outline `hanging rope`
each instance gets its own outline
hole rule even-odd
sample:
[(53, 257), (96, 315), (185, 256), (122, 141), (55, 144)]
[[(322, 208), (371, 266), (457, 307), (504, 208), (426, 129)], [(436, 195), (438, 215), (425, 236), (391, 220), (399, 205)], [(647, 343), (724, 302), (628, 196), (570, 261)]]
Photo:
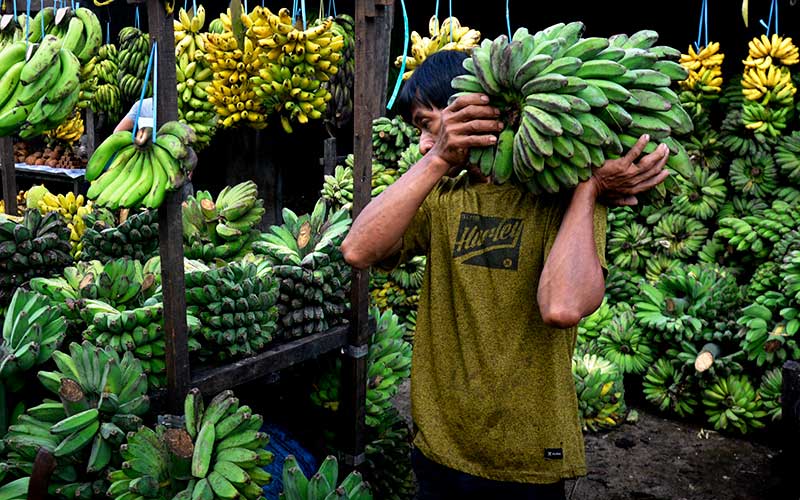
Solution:
[(404, 35), (403, 56), (400, 69), (398, 75), (393, 91), (392, 95), (387, 106), (387, 110), (392, 108), (400, 90), (406, 66), (407, 54), (409, 42), (409, 22), (404, 0), (401, 0), (401, 6), (404, 24)]
[(25, 31), (26, 47), (28, 46), (30, 31), (30, 16), (31, 4), (31, 0), (27, 0), (26, 13), (26, 24)]
[(452, 0), (449, 0), (449, 13), (450, 33), (450, 41), (452, 44), (453, 40), (453, 21), (452, 4)]
[(771, 34), (771, 29), (773, 26), (773, 14), (774, 16), (774, 32), (775, 34), (779, 33), (778, 5), (778, 0), (772, 0), (770, 9), (769, 16), (767, 23), (766, 23), (760, 18), (759, 22), (766, 30), (766, 35), (769, 37)]
[(140, 16), (139, 9), (138, 4), (135, 10), (135, 27), (138, 29), (140, 29)]
[[(140, 94), (140, 98), (134, 120), (132, 132), (132, 141), (135, 140), (137, 129), (138, 131), (138, 123), (146, 93), (147, 85), (149, 81), (155, 57), (157, 42), (154, 41), (151, 50), (147, 66), (145, 78), (142, 84), (142, 89)], [(157, 85), (154, 85), (153, 110), (153, 127), (154, 131), (153, 136), (155, 142), (155, 116), (157, 93)]]
[(511, 25), (510, 20), (510, 10), (509, 6), (510, 0), (506, 0), (506, 16), (508, 35), (508, 40), (510, 44), (512, 37)]
[(697, 39), (695, 43), (695, 47), (699, 52), (701, 45), (701, 41), (704, 36), (704, 42), (703, 46), (708, 46), (708, 5), (707, 0), (702, 0), (701, 5), (701, 10), (699, 23), (698, 28), (698, 34)]
[(307, 30), (306, 13), (305, 0), (300, 0), (301, 10), (302, 14), (303, 30)]
[(107, 45), (110, 44), (110, 21), (111, 20), (107, 21), (106, 30), (106, 43)]
[(157, 141), (157, 115), (158, 105), (157, 107), (158, 99), (158, 84), (159, 80), (158, 73), (158, 60), (157, 41), (154, 41), (152, 50), (153, 62), (153, 101), (152, 106), (153, 118), (152, 141), (155, 145)]

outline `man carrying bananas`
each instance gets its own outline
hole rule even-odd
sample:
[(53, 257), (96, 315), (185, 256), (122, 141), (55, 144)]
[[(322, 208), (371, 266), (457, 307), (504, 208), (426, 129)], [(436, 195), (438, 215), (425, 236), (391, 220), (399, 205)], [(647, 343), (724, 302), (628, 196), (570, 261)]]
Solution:
[(428, 261), (417, 317), (411, 391), (413, 415), (416, 431), (413, 460), (419, 486), (418, 499), (564, 499), (564, 479), (587, 473), (571, 361), (576, 341), (576, 324), (600, 305), (604, 294), (605, 207), (600, 204), (635, 205), (638, 195), (665, 180), (668, 149), (663, 143), (652, 153), (638, 160), (650, 137), (642, 136), (632, 150), (620, 159), (608, 161), (568, 196), (536, 196), (510, 183), (498, 185), (468, 162), (470, 148), (494, 145), (503, 126), (499, 110), (490, 106), (488, 97), (479, 93), (461, 96), (448, 106), (452, 78), (463, 73), (463, 53), (445, 51), (429, 57), (405, 84), (400, 101), (403, 111), (421, 131), (420, 150), (424, 158), (360, 212), (341, 248), (348, 263), (363, 270), (374, 264), (389, 268), (418, 254), (427, 255)]

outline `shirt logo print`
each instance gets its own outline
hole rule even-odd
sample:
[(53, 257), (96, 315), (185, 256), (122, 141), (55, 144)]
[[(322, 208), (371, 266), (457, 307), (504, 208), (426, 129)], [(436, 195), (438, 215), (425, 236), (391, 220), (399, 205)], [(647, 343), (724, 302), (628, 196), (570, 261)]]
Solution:
[(494, 269), (517, 270), (519, 261), (519, 254), (522, 234), (524, 227), (523, 219), (492, 217), (470, 213), (462, 212), (453, 252), (454, 260), (462, 264), (489, 268)]

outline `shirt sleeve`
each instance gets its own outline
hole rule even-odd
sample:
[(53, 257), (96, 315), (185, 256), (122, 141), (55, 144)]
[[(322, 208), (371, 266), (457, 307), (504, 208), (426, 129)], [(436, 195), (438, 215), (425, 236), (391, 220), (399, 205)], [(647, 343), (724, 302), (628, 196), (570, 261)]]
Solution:
[[(140, 102), (142, 102), (140, 117), (145, 118), (153, 118), (153, 102), (152, 98), (147, 98)], [(127, 112), (126, 118), (134, 120), (139, 109), (139, 105), (140, 101), (137, 100), (133, 105), (128, 113)]]
[(401, 247), (399, 251), (376, 264), (377, 268), (388, 271), (418, 255), (426, 255), (430, 246), (431, 226), (431, 205), (429, 196), (418, 210), (402, 237)]

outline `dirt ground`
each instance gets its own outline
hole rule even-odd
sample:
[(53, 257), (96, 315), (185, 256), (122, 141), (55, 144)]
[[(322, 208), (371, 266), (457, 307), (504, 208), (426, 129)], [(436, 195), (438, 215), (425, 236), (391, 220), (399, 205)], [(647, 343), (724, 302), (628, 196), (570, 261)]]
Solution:
[[(666, 419), (649, 412), (647, 408), (637, 407), (638, 421), (604, 433), (585, 435), (588, 476), (567, 483), (567, 499), (575, 500), (800, 500), (800, 486), (788, 493), (786, 486), (781, 484), (781, 471), (788, 467), (775, 438), (746, 439), (724, 435), (687, 423)], [(404, 415), (409, 416), (408, 383), (406, 381), (395, 403)], [(795, 464), (792, 478), (796, 486), (800, 468)]]

